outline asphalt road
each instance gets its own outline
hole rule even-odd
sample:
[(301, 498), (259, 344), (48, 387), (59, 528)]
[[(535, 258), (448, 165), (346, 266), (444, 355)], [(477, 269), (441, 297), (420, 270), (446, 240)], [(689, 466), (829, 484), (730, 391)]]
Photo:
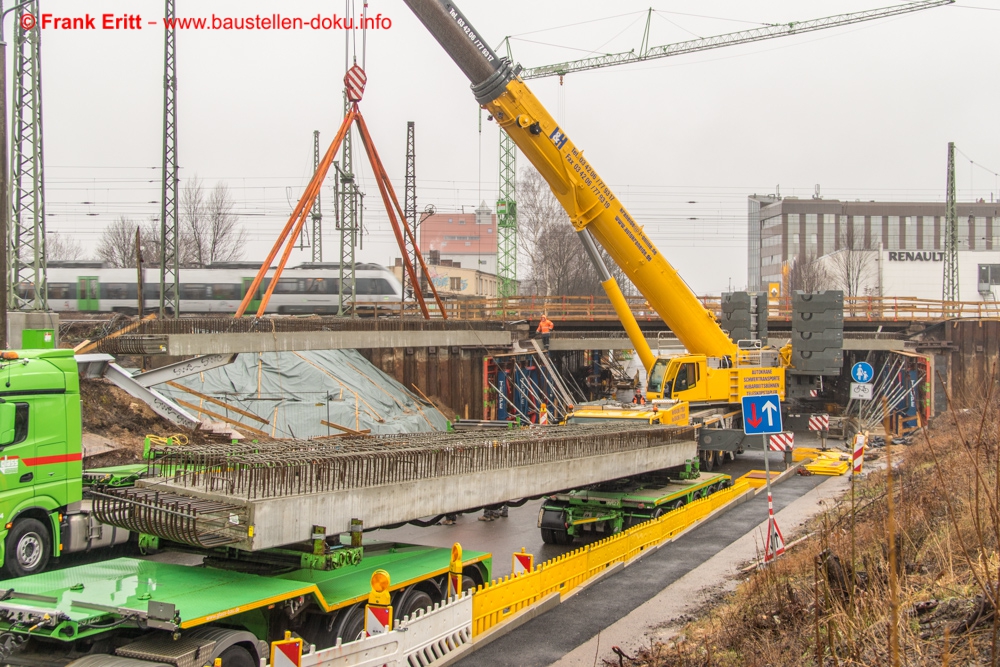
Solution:
[[(457, 541), (466, 549), (491, 552), (493, 556), (493, 578), (510, 575), (512, 567), (512, 554), (523, 549), (535, 555), (535, 562), (539, 563), (579, 547), (586, 542), (578, 540), (572, 545), (562, 546), (543, 544), (537, 522), (541, 500), (535, 500), (517, 508), (509, 508), (509, 517), (488, 522), (477, 520), (481, 513), (460, 515), (456, 525), (446, 526), (441, 525), (428, 527), (406, 526), (394, 529), (372, 531), (369, 535), (378, 539), (450, 548)], [(746, 452), (712, 472), (729, 473), (734, 479), (749, 471), (764, 468), (763, 452)], [(769, 463), (773, 471), (784, 470), (783, 458), (778, 452), (769, 454)]]
[[(615, 574), (584, 589), (550, 611), (517, 628), (456, 663), (457, 667), (477, 667), (483, 665), (494, 667), (543, 667), (556, 661), (626, 615), (740, 537), (767, 516), (767, 494), (760, 494), (751, 500), (713, 518), (682, 537)], [(772, 488), (776, 512), (827, 479), (819, 476), (792, 476)]]

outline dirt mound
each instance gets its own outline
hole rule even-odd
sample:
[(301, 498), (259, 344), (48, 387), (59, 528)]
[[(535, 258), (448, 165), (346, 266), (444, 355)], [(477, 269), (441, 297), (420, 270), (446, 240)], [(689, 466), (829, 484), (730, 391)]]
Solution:
[[(81, 379), (82, 419), (84, 433), (93, 434), (114, 445), (116, 451), (99, 454), (96, 464), (103, 465), (140, 461), (143, 449), (143, 442), (146, 435), (168, 436), (181, 433), (196, 441), (203, 439), (194, 432), (172, 423), (156, 414), (149, 406), (105, 380), (93, 379)], [(88, 458), (87, 465), (95, 465), (94, 461)]]

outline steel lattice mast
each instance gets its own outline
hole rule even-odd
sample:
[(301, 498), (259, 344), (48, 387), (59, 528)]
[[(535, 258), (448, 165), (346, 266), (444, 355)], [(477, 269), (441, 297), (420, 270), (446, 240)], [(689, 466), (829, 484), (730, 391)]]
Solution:
[[(176, 70), (175, 31), (166, 28), (164, 36), (163, 150), (160, 229), (160, 298), (159, 311), (160, 317), (179, 317), (179, 275), (180, 267), (178, 209), (178, 179), (176, 108), (177, 87)], [(172, 19), (175, 14), (175, 0), (165, 0), (165, 17)]]
[(516, 296), (517, 292), (517, 243), (516, 162), (517, 150), (513, 141), (506, 132), (500, 132), (500, 149), (499, 196), (497, 202), (497, 226), (498, 240), (497, 259), (499, 286), (498, 296), (502, 298)]
[(958, 239), (958, 221), (956, 199), (955, 158), (955, 144), (949, 141), (948, 146), (946, 196), (946, 212), (944, 234), (944, 246), (943, 279), (942, 300), (946, 302), (953, 302), (958, 300), (959, 296)]
[[(338, 290), (339, 298), (338, 315), (343, 315), (348, 308), (352, 308), (356, 297), (355, 264), (355, 251), (360, 235), (358, 189), (354, 179), (352, 145), (353, 130), (349, 130), (344, 138), (341, 155), (341, 163), (336, 167), (340, 181), (340, 213), (338, 223), (340, 231), (340, 253)], [(350, 104), (345, 91), (344, 98), (345, 116), (349, 109)]]
[[(417, 238), (417, 209), (415, 175), (415, 125), (413, 121), (407, 121), (404, 206), (404, 214), (413, 231), (414, 238)], [(415, 291), (420, 289), (419, 280), (419, 273), (417, 279), (418, 285), (412, 285), (406, 270), (403, 274), (404, 299), (413, 299)], [(412, 266), (417, 270), (417, 249), (407, 236), (405, 240), (406, 251)]]
[[(317, 263), (322, 263), (322, 224), (321, 195), (318, 193), (311, 212), (312, 244), (312, 262)], [(314, 172), (318, 169), (320, 161), (320, 144), (319, 142), (320, 132), (316, 129), (313, 134), (314, 136), (314, 145), (313, 149), (314, 157)]]
[[(14, 99), (12, 123), (11, 164), (11, 220), (9, 234), (8, 265), (10, 273), (7, 301), (11, 310), (47, 310), (47, 292), (45, 242), (45, 218), (42, 117), (42, 94), (40, 48), (40, 27), (26, 30), (22, 27), (22, 15), (39, 16), (37, 0), (19, 6), (15, 13), (15, 44), (13, 68), (14, 81), (13, 86)], [(34, 289), (21, 292), (26, 296), (18, 297), (18, 286), (30, 286)]]

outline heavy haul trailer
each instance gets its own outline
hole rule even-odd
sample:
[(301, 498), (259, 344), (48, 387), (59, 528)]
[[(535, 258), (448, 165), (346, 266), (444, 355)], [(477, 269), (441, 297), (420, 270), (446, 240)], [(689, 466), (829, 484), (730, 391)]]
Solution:
[(538, 523), (544, 543), (552, 544), (570, 544), (575, 537), (589, 534), (610, 535), (648, 520), (658, 518), (667, 512), (731, 486), (733, 481), (728, 475), (699, 473), (696, 459), (673, 477), (666, 472), (595, 485), (591, 488), (554, 494), (545, 499), (539, 512)]
[[(11, 588), (0, 591), (0, 663), (13, 666), (68, 665), (75, 667), (148, 667), (152, 664), (208, 666), (218, 657), (226, 667), (256, 667), (267, 654), (267, 642), (283, 637), (288, 629), (320, 648), (357, 639), (363, 630), (363, 615), (372, 573), (381, 568), (390, 574), (394, 612), (400, 618), (445, 598), (451, 550), (382, 542), (367, 542), (360, 548), (336, 536), (323, 539), (329, 569), (320, 568), (321, 558), (313, 557), (310, 544), (294, 558), (291, 550), (257, 553), (253, 558), (241, 559), (221, 551), (208, 554), (209, 565), (198, 567), (125, 558), (29, 576), (6, 582)], [(463, 552), (463, 590), (490, 580), (491, 561), (488, 553)]]

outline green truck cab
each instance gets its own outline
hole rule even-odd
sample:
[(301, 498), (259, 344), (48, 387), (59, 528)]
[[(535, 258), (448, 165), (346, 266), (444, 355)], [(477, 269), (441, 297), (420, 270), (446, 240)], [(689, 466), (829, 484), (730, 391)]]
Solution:
[(67, 553), (123, 543), (128, 540), (128, 531), (98, 524), (90, 517), (83, 493), (81, 405), (77, 364), (72, 349), (37, 349), (33, 350), (3, 351), (0, 356), (0, 441), (0, 559), (5, 577), (23, 576), (43, 571), (52, 559)]

